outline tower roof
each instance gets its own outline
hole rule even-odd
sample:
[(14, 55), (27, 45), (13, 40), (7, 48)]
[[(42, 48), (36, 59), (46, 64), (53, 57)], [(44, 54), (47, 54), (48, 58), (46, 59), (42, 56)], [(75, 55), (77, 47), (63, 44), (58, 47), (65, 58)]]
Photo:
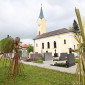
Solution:
[(44, 18), (42, 7), (42, 3), (41, 6), (39, 18), (42, 19)]

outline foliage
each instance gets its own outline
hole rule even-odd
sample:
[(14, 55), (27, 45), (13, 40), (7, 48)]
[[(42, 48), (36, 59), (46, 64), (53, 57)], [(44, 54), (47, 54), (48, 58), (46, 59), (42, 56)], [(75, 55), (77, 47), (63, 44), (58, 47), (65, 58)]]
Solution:
[(28, 53), (33, 52), (33, 47), (34, 46), (30, 45), (29, 46), (27, 49), (27, 51), (30, 52)]
[(43, 61), (33, 61), (34, 63), (38, 63), (43, 64)]
[(33, 60), (31, 59), (30, 58), (25, 61), (30, 62)]
[(22, 50), (18, 50), (18, 53), (22, 53)]
[(38, 56), (38, 60), (43, 60), (43, 57), (41, 55), (39, 58)]
[(74, 20), (73, 25), (74, 32), (79, 32), (79, 28), (76, 20)]
[(56, 63), (55, 66), (64, 67), (66, 67), (66, 63)]
[(63, 73), (58, 71), (42, 68), (36, 66), (26, 65), (24, 65), (25, 70), (24, 68), (24, 74), (26, 74), (25, 79), (24, 76), (21, 74), (16, 77), (15, 83), (14, 83), (11, 81), (8, 82), (7, 80), (8, 76), (7, 72), (8, 70), (8, 65), (6, 68), (3, 66), (3, 62), (1, 60), (0, 62), (0, 85), (74, 85), (75, 80), (74, 82), (75, 75), (70, 74), (66, 73)]
[(9, 53), (13, 51), (14, 47), (13, 42), (14, 44), (14, 39), (12, 38), (5, 38), (1, 40), (0, 43), (0, 53)]
[[(9, 58), (10, 64), (7, 71), (8, 77), (7, 79), (9, 80), (12, 79), (15, 83), (15, 78), (21, 73), (23, 73), (24, 76), (23, 68), (24, 68), (22, 63), (20, 61), (19, 52), (18, 54), (19, 50), (19, 46), (20, 38), (18, 37), (15, 38), (15, 41), (13, 38), (9, 37), (6, 38), (1, 40), (0, 43), (0, 52), (3, 53), (10, 53), (14, 50), (15, 51), (14, 56), (11, 60), (11, 58)], [(6, 67), (7, 63), (7, 58), (4, 58), (4, 61), (3, 63)], [(21, 51), (20, 50), (20, 52), (21, 52)], [(12, 77), (11, 78), (11, 76), (12, 76)]]
[(79, 59), (77, 59), (76, 58), (75, 63), (78, 63), (79, 61)]

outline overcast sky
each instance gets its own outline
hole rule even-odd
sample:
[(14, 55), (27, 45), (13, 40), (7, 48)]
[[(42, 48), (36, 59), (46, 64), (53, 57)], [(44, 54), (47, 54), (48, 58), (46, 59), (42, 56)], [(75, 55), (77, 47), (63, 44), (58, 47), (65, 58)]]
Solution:
[(42, 2), (42, 5), (44, 16), (46, 20), (46, 28), (47, 32), (54, 30), (60, 29), (63, 28), (67, 28), (72, 27), (73, 21), (75, 18), (76, 20), (75, 7), (75, 6), (80, 9), (81, 14), (85, 16), (85, 0), (0, 0), (0, 41), (3, 37), (4, 39), (8, 34), (14, 38), (18, 36), (19, 37), (20, 37), (22, 42), (29, 44), (33, 43), (32, 39), (35, 37), (36, 37), (37, 33), (37, 20), (39, 16), (41, 5)]

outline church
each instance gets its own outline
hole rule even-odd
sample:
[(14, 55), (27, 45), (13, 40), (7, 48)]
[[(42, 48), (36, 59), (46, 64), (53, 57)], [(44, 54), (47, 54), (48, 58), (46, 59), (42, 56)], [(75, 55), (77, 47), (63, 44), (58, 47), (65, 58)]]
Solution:
[(69, 48), (76, 49), (77, 49), (78, 43), (74, 37), (74, 35), (75, 33), (65, 28), (60, 29), (49, 32), (46, 32), (46, 21), (43, 14), (42, 6), (41, 5), (40, 13), (37, 23), (37, 35), (34, 39), (34, 52), (40, 53), (44, 53), (49, 52), (47, 53), (52, 53), (52, 55), (53, 57), (56, 49), (56, 53), (58, 54), (59, 57), (61, 54), (62, 53), (69, 53)]

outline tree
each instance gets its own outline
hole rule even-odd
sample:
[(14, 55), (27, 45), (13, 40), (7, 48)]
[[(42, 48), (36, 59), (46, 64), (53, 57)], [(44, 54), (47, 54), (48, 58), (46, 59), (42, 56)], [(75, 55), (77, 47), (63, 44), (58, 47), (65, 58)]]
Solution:
[(73, 25), (74, 32), (79, 32), (79, 27), (76, 20), (74, 20)]
[(14, 39), (12, 38), (5, 38), (1, 40), (0, 43), (0, 53), (9, 53), (13, 51), (14, 47), (13, 43), (14, 41)]
[(30, 45), (29, 46), (27, 49), (27, 51), (30, 52), (28, 53), (33, 52), (33, 47), (34, 46)]

